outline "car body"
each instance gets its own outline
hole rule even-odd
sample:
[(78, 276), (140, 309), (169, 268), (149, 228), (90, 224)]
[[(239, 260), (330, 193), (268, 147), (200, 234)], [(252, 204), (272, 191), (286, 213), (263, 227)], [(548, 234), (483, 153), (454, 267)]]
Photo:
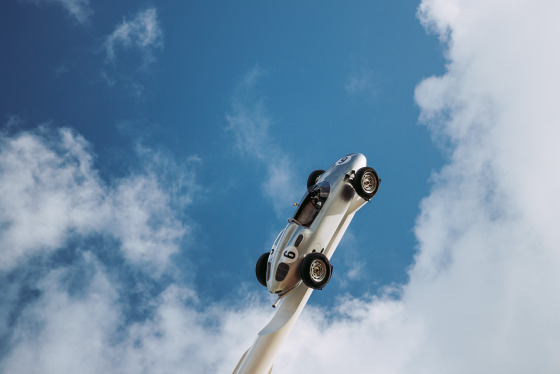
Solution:
[(308, 182), (308, 187), (293, 217), (288, 219), (288, 224), (279, 234), (274, 242), (270, 251), (262, 255), (257, 264), (256, 273), (260, 283), (266, 286), (271, 293), (278, 295), (280, 299), (303, 282), (314, 289), (321, 289), (328, 283), (332, 270), (329, 260), (345, 232), (356, 211), (376, 194), (379, 186), (379, 179), (375, 170), (366, 166), (366, 157), (358, 153), (343, 156), (325, 171), (319, 170), (311, 173)]

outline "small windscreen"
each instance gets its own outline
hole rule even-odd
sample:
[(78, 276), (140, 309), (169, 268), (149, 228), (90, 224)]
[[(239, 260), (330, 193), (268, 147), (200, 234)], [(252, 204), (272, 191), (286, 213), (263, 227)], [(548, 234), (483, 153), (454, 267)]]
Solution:
[(304, 196), (293, 218), (295, 221), (303, 226), (309, 227), (313, 222), (326, 202), (330, 191), (330, 186), (327, 182), (323, 182), (316, 185), (310, 190)]

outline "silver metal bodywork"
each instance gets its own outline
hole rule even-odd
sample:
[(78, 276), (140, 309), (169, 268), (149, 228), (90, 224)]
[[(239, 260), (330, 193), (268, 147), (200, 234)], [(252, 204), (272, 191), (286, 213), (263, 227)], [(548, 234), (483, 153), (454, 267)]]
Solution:
[[(366, 168), (366, 158), (360, 154), (351, 154), (340, 159), (319, 177), (315, 185), (309, 188), (290, 223), (280, 233), (274, 243), (267, 262), (266, 284), (269, 291), (276, 294), (283, 300), (272, 319), (258, 334), (250, 348), (245, 352), (234, 370), (233, 374), (270, 374), (275, 356), (284, 340), (296, 322), (313, 290), (303, 283), (298, 271), (303, 258), (314, 251), (321, 252), (330, 259), (354, 215), (377, 191), (379, 181), (374, 169)], [(277, 268), (289, 266), (281, 281), (276, 280)], [(321, 202), (320, 209), (316, 212), (313, 206), (305, 206), (310, 202)], [(363, 198), (354, 190), (354, 186), (362, 189), (361, 194)], [(259, 278), (260, 273), (256, 274), (261, 284), (266, 283)], [(328, 183), (328, 192), (324, 190)], [(365, 173), (370, 169), (370, 174)]]
[(342, 157), (319, 177), (316, 184), (310, 187), (305, 194), (293, 218), (289, 219), (288, 225), (280, 232), (273, 245), (268, 259), (266, 281), (268, 290), (281, 298), (294, 289), (302, 282), (299, 269), (302, 259), (311, 252), (321, 252), (330, 259), (356, 211), (362, 207), (367, 201), (357, 194), (352, 183), (355, 172), (361, 168), (366, 167), (366, 159), (364, 155), (356, 153)]

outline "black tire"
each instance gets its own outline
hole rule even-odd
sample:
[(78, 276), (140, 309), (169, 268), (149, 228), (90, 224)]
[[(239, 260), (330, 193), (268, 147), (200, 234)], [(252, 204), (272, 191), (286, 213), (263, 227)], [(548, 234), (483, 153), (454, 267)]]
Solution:
[(261, 285), (265, 286), (266, 287), (267, 286), (266, 279), (267, 267), (268, 259), (270, 254), (271, 253), (267, 252), (263, 254), (262, 254), (257, 261), (255, 270), (257, 279)]
[(327, 257), (323, 254), (316, 252), (305, 255), (300, 266), (300, 275), (305, 285), (313, 289), (322, 289), (330, 280), (332, 273), (332, 267)]
[(307, 182), (307, 187), (308, 189), (312, 186), (316, 184), (318, 179), (325, 171), (323, 170), (314, 170), (309, 176)]
[(375, 196), (379, 188), (380, 180), (376, 172), (373, 168), (369, 167), (364, 167), (357, 171), (354, 178), (353, 185), (355, 189), (359, 196), (368, 201)]

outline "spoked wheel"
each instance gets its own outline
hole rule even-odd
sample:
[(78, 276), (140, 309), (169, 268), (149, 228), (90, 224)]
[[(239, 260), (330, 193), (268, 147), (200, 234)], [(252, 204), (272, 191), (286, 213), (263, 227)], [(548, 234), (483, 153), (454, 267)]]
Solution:
[(320, 253), (311, 253), (306, 256), (303, 259), (300, 266), (300, 274), (304, 284), (313, 289), (322, 289), (330, 280), (332, 273), (332, 267), (327, 257)]
[(312, 186), (316, 184), (318, 179), (325, 171), (323, 170), (316, 170), (311, 173), (310, 174), (307, 181), (307, 187), (308, 189)]
[(266, 281), (267, 271), (267, 267), (268, 259), (270, 254), (271, 253), (267, 252), (263, 254), (262, 254), (257, 261), (256, 266), (256, 277), (260, 284), (266, 287), (267, 285)]
[(380, 181), (378, 176), (376, 172), (373, 168), (369, 167), (365, 167), (358, 170), (355, 175), (353, 183), (355, 189), (359, 196), (368, 201), (377, 193), (379, 186)]

